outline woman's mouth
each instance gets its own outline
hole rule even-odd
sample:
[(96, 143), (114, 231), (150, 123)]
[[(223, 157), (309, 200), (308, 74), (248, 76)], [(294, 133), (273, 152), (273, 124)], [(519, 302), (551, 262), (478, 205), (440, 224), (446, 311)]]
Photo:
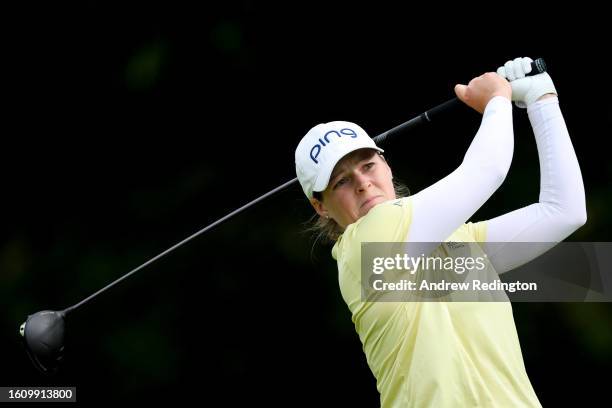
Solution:
[(361, 208), (364, 209), (364, 208), (367, 209), (370, 207), (372, 207), (375, 202), (375, 200), (383, 196), (379, 195), (378, 195), (368, 199), (364, 202), (362, 203)]

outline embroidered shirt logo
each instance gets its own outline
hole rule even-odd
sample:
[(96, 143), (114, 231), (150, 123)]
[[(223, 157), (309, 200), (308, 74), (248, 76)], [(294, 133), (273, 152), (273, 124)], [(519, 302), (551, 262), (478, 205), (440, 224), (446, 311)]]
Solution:
[(450, 241), (446, 243), (449, 248), (453, 250), (465, 247), (465, 243), (459, 242), (454, 242)]

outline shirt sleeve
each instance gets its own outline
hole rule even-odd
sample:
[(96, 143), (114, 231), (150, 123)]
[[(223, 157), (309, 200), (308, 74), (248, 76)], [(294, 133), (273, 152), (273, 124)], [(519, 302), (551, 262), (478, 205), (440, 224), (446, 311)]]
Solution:
[(499, 96), (491, 99), (484, 112), (481, 124), (460, 165), (455, 171), (431, 186), (412, 196), (413, 204), (412, 224), (405, 240), (414, 245), (407, 245), (406, 253), (416, 256), (422, 253), (429, 253), (469, 219), (491, 196), (503, 182), (509, 169), (513, 153), (514, 139), (511, 102), (506, 98)]
[[(506, 272), (522, 265), (544, 253), (568, 236), (586, 222), (586, 202), (583, 181), (577, 158), (571, 142), (569, 134), (559, 106), (558, 99), (554, 97), (539, 101), (529, 106), (528, 113), (536, 141), (540, 167), (540, 194), (538, 202), (487, 221), (488, 233), (485, 250), (498, 273)], [(500, 243), (518, 243), (522, 242), (539, 243), (535, 245), (512, 246)]]

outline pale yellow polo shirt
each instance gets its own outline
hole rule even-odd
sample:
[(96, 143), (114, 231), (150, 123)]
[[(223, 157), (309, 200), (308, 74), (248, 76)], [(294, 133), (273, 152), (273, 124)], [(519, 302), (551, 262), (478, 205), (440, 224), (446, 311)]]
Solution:
[[(526, 372), (510, 302), (362, 302), (361, 297), (361, 242), (401, 242), (405, 240), (411, 224), (411, 198), (407, 197), (385, 202), (372, 208), (367, 215), (347, 227), (332, 249), (332, 256), (337, 260), (341, 293), (352, 314), (352, 319), (361, 341), (369, 365), (375, 377), (383, 408), (408, 407), (541, 407)], [(461, 242), (484, 242), (486, 238), (486, 222), (473, 223), (469, 222), (457, 229), (446, 241)]]

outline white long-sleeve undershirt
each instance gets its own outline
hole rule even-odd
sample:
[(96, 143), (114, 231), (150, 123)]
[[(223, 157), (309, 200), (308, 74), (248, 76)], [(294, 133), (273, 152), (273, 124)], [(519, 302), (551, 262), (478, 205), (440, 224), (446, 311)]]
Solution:
[[(540, 255), (567, 237), (586, 222), (586, 204), (584, 186), (578, 161), (556, 97), (536, 102), (528, 107), (528, 114), (535, 136), (540, 164), (540, 193), (538, 202), (487, 221), (487, 239), (485, 249), (498, 273), (506, 272), (522, 265)], [(541, 244), (535, 245), (523, 245), (518, 248), (500, 244), (511, 242), (536, 242)]]
[[(484, 249), (499, 274), (519, 266), (540, 255), (565, 238), (586, 222), (585, 197), (580, 168), (556, 97), (539, 101), (529, 106), (528, 114), (536, 139), (541, 169), (541, 188), (539, 202), (508, 213), (487, 221), (487, 241)], [(491, 99), (485, 109), (480, 127), (459, 167), (446, 177), (412, 197), (413, 206), (412, 223), (406, 241), (419, 244), (407, 250), (412, 255), (427, 254), (448, 237), (477, 211), (502, 184), (509, 170), (513, 152), (512, 104), (508, 99), (499, 96)], [(505, 251), (500, 242), (540, 242), (549, 244), (534, 245), (529, 251)]]

